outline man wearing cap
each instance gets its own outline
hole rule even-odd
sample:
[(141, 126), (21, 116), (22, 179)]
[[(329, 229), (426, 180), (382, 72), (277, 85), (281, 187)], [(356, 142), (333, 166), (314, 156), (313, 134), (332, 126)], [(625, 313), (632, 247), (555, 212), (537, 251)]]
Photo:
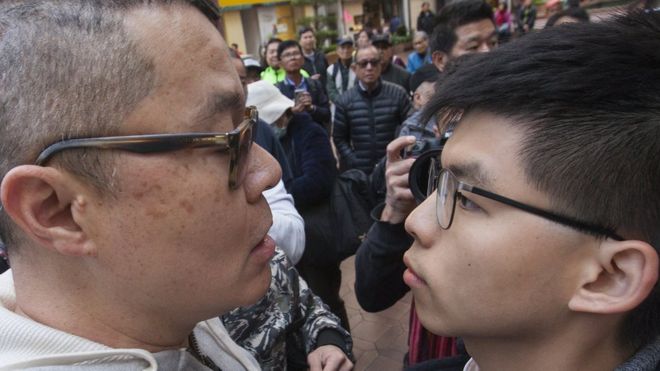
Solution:
[(329, 99), (334, 104), (339, 96), (354, 86), (356, 77), (351, 68), (352, 56), (354, 49), (354, 40), (349, 36), (339, 39), (337, 45), (337, 51), (338, 59), (335, 63), (328, 67), (327, 72), (328, 80), (326, 86)]
[(244, 58), (243, 61), (246, 71), (245, 84), (249, 84), (256, 81), (261, 80), (260, 75), (263, 70), (263, 68), (260, 63), (260, 62), (253, 58)]
[(393, 63), (393, 50), (391, 40), (389, 34), (383, 34), (381, 35), (376, 35), (372, 40), (372, 45), (376, 47), (381, 53), (381, 78), (385, 81), (401, 86), (406, 92), (410, 92), (410, 74), (404, 69)]

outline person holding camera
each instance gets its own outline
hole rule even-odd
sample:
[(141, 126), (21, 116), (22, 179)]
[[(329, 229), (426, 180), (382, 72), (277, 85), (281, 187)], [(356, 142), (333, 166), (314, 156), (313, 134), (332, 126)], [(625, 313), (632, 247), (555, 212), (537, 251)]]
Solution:
[[(361, 307), (370, 312), (382, 311), (393, 305), (409, 291), (402, 278), (404, 270), (403, 255), (412, 243), (412, 239), (405, 231), (403, 223), (416, 204), (409, 182), (409, 174), (415, 159), (401, 155), (405, 148), (414, 145), (418, 139), (435, 139), (433, 122), (420, 125), (419, 117), (413, 114), (403, 125), (400, 137), (390, 143), (387, 148), (387, 156), (377, 164), (372, 175), (372, 188), (385, 202), (372, 211), (373, 225), (357, 252), (355, 261), (356, 269), (355, 293)], [(458, 57), (490, 51), (497, 45), (497, 35), (493, 19), (492, 7), (482, 0), (465, 0), (447, 5), (440, 11), (430, 44), (433, 63), (422, 67), (410, 78), (413, 88), (420, 93), (414, 97), (414, 104), (421, 108), (423, 101), (427, 96), (415, 85), (428, 80), (433, 81), (433, 77), (455, 65)], [(428, 332), (420, 323), (413, 310), (411, 314), (411, 323), (409, 341), (409, 350), (406, 361), (409, 366), (425, 360), (442, 358), (447, 362), (465, 362), (465, 356), (457, 342), (452, 338), (439, 337)], [(421, 146), (432, 146), (426, 140)]]
[(286, 76), (284, 80), (276, 84), (277, 88), (287, 97), (295, 101), (295, 106), (291, 109), (295, 113), (307, 112), (314, 121), (322, 125), (329, 131), (330, 115), (329, 101), (325, 92), (325, 88), (320, 80), (303, 77), (302, 72), (304, 61), (302, 48), (298, 42), (294, 40), (285, 40), (278, 47), (278, 57), (280, 61), (280, 66), (285, 70)]

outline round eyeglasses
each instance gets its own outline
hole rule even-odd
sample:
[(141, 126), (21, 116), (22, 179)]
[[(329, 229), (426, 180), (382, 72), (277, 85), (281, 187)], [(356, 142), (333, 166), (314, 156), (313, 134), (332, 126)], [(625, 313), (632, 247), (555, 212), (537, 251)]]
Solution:
[(437, 220), (441, 228), (445, 229), (449, 229), (453, 221), (458, 195), (462, 192), (469, 192), (514, 207), (518, 209), (541, 217), (570, 227), (585, 233), (606, 236), (619, 241), (625, 240), (611, 228), (591, 223), (578, 220), (570, 217), (551, 212), (529, 205), (508, 198), (465, 183), (458, 180), (454, 174), (448, 169), (441, 169), (438, 175), (436, 194), (436, 210)]

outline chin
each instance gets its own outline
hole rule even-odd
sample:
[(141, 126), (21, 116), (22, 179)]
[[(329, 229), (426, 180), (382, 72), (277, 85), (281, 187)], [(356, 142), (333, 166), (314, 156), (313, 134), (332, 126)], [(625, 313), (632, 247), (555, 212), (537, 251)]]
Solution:
[(249, 287), (244, 288), (241, 294), (242, 302), (238, 305), (243, 306), (249, 306), (254, 304), (265, 295), (268, 290), (270, 286), (271, 280), (271, 271), (270, 266), (268, 263), (263, 270), (253, 277), (253, 279)]

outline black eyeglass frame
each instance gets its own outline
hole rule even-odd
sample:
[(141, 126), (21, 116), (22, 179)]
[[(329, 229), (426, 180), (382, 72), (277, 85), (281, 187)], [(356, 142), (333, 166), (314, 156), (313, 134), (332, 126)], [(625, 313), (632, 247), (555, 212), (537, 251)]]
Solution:
[(120, 136), (80, 138), (63, 140), (52, 144), (45, 148), (37, 157), (34, 165), (43, 166), (56, 154), (68, 149), (90, 148), (120, 150), (142, 154), (169, 152), (185, 149), (216, 147), (218, 151), (229, 151), (230, 155), (229, 172), (229, 188), (236, 189), (240, 184), (243, 176), (242, 172), (250, 152), (256, 131), (254, 127), (258, 119), (257, 109), (251, 106), (246, 108), (245, 119), (238, 127), (230, 132), (154, 134)]
[(380, 57), (376, 59), (371, 59), (360, 61), (356, 61), (355, 64), (359, 66), (361, 68), (367, 68), (367, 67), (370, 63), (372, 67), (377, 67), (380, 65), (381, 61)]
[[(454, 217), (458, 194), (463, 191), (469, 192), (513, 207), (518, 209), (558, 223), (586, 233), (606, 236), (618, 241), (626, 240), (622, 236), (618, 235), (612, 228), (606, 227), (591, 223), (578, 220), (571, 217), (561, 215), (548, 211), (526, 204), (460, 181), (456, 177), (449, 169), (442, 168), (438, 176), (438, 180), (436, 186), (436, 215), (437, 221), (441, 228), (446, 230), (450, 228)], [(440, 191), (440, 183), (445, 173), (448, 173), (451, 181), (455, 182), (454, 194), (451, 197), (453, 202), (448, 224), (444, 227), (440, 219), (440, 211), (445, 209), (441, 202)]]

